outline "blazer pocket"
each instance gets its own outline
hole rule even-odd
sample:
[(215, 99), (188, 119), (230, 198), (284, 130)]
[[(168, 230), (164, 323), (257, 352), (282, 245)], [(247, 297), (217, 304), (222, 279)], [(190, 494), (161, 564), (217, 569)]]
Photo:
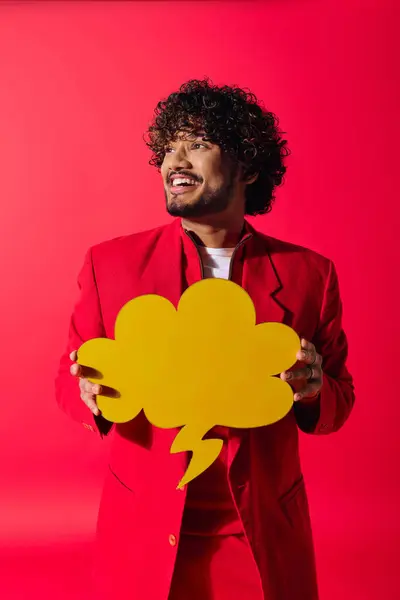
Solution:
[(279, 502), (282, 510), (287, 520), (292, 527), (303, 527), (309, 520), (308, 505), (305, 487), (304, 477), (302, 476), (295, 481), (291, 488), (280, 497)]
[(304, 487), (304, 478), (302, 474), (292, 485), (286, 492), (280, 496), (279, 501), (282, 504), (284, 504), (291, 501), (290, 500)]

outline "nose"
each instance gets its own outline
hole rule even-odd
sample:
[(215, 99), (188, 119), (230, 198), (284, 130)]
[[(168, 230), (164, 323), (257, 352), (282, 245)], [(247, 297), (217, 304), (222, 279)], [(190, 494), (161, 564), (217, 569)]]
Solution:
[(179, 169), (190, 169), (192, 166), (184, 147), (181, 146), (176, 149), (176, 151), (170, 154), (170, 159), (169, 166), (171, 170), (179, 171)]

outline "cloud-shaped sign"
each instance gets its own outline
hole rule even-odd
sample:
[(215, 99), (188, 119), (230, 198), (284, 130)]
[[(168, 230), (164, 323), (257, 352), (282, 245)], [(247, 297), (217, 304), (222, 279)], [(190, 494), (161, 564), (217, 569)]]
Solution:
[(99, 370), (99, 378), (89, 380), (119, 391), (120, 398), (110, 398), (99, 394), (97, 403), (104, 417), (111, 422), (122, 423), (133, 419), (143, 410), (149, 422), (160, 428), (181, 428), (171, 447), (171, 453), (193, 451), (192, 459), (178, 487), (182, 487), (209, 467), (218, 456), (222, 448), (222, 440), (202, 438), (215, 425), (237, 428), (254, 428), (276, 422), (288, 413), (293, 403), (293, 393), (289, 384), (274, 376), (291, 367), (296, 361), (296, 354), (300, 347), (300, 339), (293, 329), (280, 323), (271, 322), (256, 325), (255, 308), (247, 292), (233, 282), (220, 279), (205, 279), (191, 286), (182, 294), (177, 310), (166, 298), (155, 295), (144, 295), (129, 301), (119, 312), (115, 326), (115, 340), (100, 338), (86, 341), (78, 351), (78, 363)]

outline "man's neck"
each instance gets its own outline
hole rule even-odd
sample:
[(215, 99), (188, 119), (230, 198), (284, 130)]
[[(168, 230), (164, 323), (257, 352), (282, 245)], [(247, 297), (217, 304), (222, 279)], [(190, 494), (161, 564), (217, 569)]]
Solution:
[(214, 225), (191, 221), (191, 220), (182, 219), (182, 224), (183, 228), (193, 233), (199, 245), (211, 248), (234, 248), (240, 240), (243, 234), (244, 220), (229, 224)]

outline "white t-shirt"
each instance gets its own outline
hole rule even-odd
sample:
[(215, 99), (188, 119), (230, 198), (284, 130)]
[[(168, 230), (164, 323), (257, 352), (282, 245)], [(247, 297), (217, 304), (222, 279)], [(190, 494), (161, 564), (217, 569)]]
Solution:
[(208, 248), (203, 246), (199, 246), (199, 250), (203, 264), (204, 272), (204, 278), (214, 278), (229, 279), (229, 274), (231, 259), (235, 248)]

